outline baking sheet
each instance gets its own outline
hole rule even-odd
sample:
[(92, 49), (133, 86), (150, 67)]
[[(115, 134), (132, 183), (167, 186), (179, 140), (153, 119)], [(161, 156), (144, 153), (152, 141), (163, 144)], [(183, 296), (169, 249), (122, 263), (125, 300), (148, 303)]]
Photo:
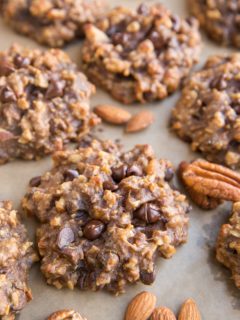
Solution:
[[(77, 289), (73, 291), (66, 289), (59, 291), (53, 287), (47, 286), (37, 264), (31, 271), (30, 283), (33, 293), (34, 300), (28, 304), (19, 317), (20, 320), (44, 320), (51, 312), (64, 308), (73, 308), (91, 320), (118, 320), (122, 319), (126, 307), (131, 298), (144, 289), (154, 293), (158, 298), (158, 304), (168, 306), (177, 312), (181, 304), (186, 298), (191, 297), (196, 300), (201, 310), (204, 320), (240, 320), (240, 291), (236, 289), (230, 277), (230, 272), (217, 262), (215, 258), (214, 247), (216, 238), (220, 225), (227, 220), (231, 204), (225, 204), (216, 210), (209, 212), (202, 211), (194, 206), (190, 216), (190, 227), (188, 243), (179, 248), (175, 256), (170, 260), (159, 259), (158, 264), (158, 272), (156, 281), (151, 287), (138, 284), (127, 288), (127, 293), (116, 298), (109, 293), (97, 292), (82, 292)], [(188, 145), (176, 138), (167, 128), (170, 112), (178, 97), (179, 93), (164, 101), (144, 106), (134, 105), (127, 108), (133, 113), (148, 107), (155, 115), (156, 121), (149, 129), (141, 133), (130, 135), (124, 134), (122, 128), (115, 127), (103, 124), (104, 131), (98, 134), (103, 138), (120, 138), (127, 150), (137, 143), (150, 143), (159, 157), (168, 158), (176, 165), (183, 160), (190, 160), (198, 156), (189, 150)], [(25, 192), (29, 179), (42, 173), (51, 167), (51, 161), (50, 158), (37, 162), (30, 162), (16, 161), (0, 167), (0, 200), (12, 200), (16, 208), (19, 208), (21, 198)], [(25, 37), (16, 34), (0, 21), (0, 50), (6, 49), (14, 42), (30, 47), (39, 47), (39, 45)], [(209, 54), (230, 52), (230, 49), (220, 48), (204, 38), (204, 47), (202, 52), (200, 66)], [(185, 0), (161, 1), (175, 13), (181, 15), (187, 15)], [(91, 103), (92, 107), (98, 103), (109, 103), (120, 104), (112, 100), (109, 95), (98, 90)], [(65, 49), (76, 63), (79, 63), (81, 41), (69, 46)], [(134, 7), (142, 1), (128, 0), (109, 1), (112, 5), (119, 4)], [(32, 239), (37, 224), (33, 219), (24, 219)], [(155, 1), (145, 1), (150, 4)]]

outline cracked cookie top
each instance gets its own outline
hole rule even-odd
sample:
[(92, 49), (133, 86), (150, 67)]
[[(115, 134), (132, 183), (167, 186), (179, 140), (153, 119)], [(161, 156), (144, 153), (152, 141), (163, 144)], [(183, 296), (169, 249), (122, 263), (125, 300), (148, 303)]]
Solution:
[(240, 27), (240, 2), (235, 0), (213, 0), (209, 1), (205, 0), (188, 0), (189, 4), (189, 8), (191, 12), (199, 21), (201, 25), (206, 31), (209, 37), (213, 39), (217, 42), (224, 45), (232, 45), (239, 48), (240, 46), (240, 33), (239, 35)]
[(102, 142), (94, 140), (73, 151), (64, 151), (56, 153), (53, 158), (54, 164), (53, 169), (40, 177), (36, 177), (30, 181), (30, 188), (23, 199), (22, 204), (25, 211), (35, 215), (43, 223), (37, 232), (38, 245), (42, 260), (41, 269), (49, 283), (59, 288), (64, 287), (97, 290), (104, 288), (117, 294), (124, 292), (127, 284), (141, 281), (146, 284), (152, 283), (155, 278), (155, 260), (158, 255), (168, 259), (175, 253), (176, 247), (187, 240), (189, 206), (184, 195), (172, 189), (168, 182), (173, 177), (173, 170), (171, 164), (165, 160), (157, 160), (150, 145), (139, 145), (128, 152), (122, 152), (118, 146), (108, 141)]
[(0, 52), (0, 164), (15, 158), (32, 159), (36, 159), (51, 153), (56, 150), (62, 149), (64, 144), (76, 140), (81, 136), (89, 131), (91, 127), (98, 123), (98, 118), (89, 112), (89, 97), (93, 93), (95, 88), (89, 83), (84, 75), (78, 71), (76, 66), (63, 51), (55, 49), (44, 51), (36, 49), (32, 50), (16, 46), (14, 46), (5, 52)]
[(102, 15), (107, 8), (106, 4), (104, 0), (29, 0), (23, 0), (19, 1), (13, 0), (0, 0), (1, 13), (5, 21), (17, 31), (31, 37), (40, 43), (53, 47), (60, 47), (69, 42), (75, 39), (83, 36), (83, 24), (93, 22)]
[(223, 225), (220, 230), (218, 237), (217, 246), (217, 259), (228, 268), (232, 271), (232, 277), (238, 289), (240, 289), (240, 202), (233, 203), (233, 211), (232, 216), (229, 221), (229, 223)]
[(193, 74), (186, 82), (182, 92), (182, 95), (172, 113), (171, 126), (180, 138), (190, 143), (193, 150), (201, 152), (209, 161), (224, 164), (234, 169), (240, 167), (240, 84), (240, 79), (239, 75), (240, 69), (240, 54), (233, 54), (229, 56), (213, 56), (208, 59), (203, 69)]
[(197, 62), (200, 49), (200, 38), (197, 21), (193, 18), (183, 19), (173, 14), (160, 4), (149, 5), (141, 4), (136, 11), (128, 8), (118, 7), (109, 12), (106, 17), (99, 20), (95, 26), (90, 24), (85, 26), (86, 38), (82, 55), (83, 67), (92, 81), (106, 90), (115, 98), (125, 103), (131, 103), (137, 101), (144, 102), (162, 99), (166, 97), (177, 89), (181, 81), (189, 72), (192, 66)]
[(32, 299), (31, 291), (28, 287), (27, 282), (29, 269), (34, 262), (38, 260), (38, 255), (34, 252), (32, 244), (28, 239), (25, 227), (21, 223), (17, 212), (13, 210), (11, 202), (7, 201), (0, 201), (0, 281), (0, 315), (1, 319), (14, 319), (16, 313), (20, 312), (22, 308), (26, 305), (26, 303)]

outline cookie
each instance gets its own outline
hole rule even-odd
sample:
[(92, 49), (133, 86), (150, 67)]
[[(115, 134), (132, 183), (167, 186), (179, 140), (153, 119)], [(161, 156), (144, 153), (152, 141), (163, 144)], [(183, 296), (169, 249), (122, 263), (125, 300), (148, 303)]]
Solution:
[(240, 54), (233, 54), (228, 56), (213, 56), (208, 59), (204, 67), (199, 71), (190, 76), (186, 82), (182, 92), (182, 95), (172, 113), (171, 126), (180, 138), (190, 143), (192, 150), (200, 152), (210, 161), (223, 164), (235, 169), (240, 167), (240, 79), (239, 75), (240, 69)]
[(29, 269), (34, 262), (38, 260), (38, 255), (34, 252), (32, 243), (28, 239), (25, 227), (23, 225), (20, 220), (17, 212), (13, 210), (11, 202), (7, 201), (0, 201), (0, 267), (1, 271), (0, 276), (0, 319), (15, 319), (15, 314), (20, 312), (32, 297), (31, 291), (27, 284)]
[(234, 46), (240, 49), (240, 2), (235, 0), (213, 0), (209, 1), (197, 0), (188, 0), (190, 10), (193, 15), (199, 20), (200, 24), (207, 34), (211, 38), (220, 44), (230, 46)]
[(53, 49), (46, 51), (25, 49), (25, 48), (14, 46), (5, 52), (0, 52), (0, 164), (4, 163), (15, 158), (20, 158), (30, 160), (40, 158), (55, 151), (63, 148), (66, 143), (76, 140), (89, 131), (91, 127), (98, 123), (98, 118), (89, 112), (89, 97), (94, 92), (95, 88), (89, 83), (84, 75), (78, 71), (76, 66), (63, 51), (57, 49)]
[(1, 9), (1, 13), (6, 23), (16, 30), (19, 33), (24, 34), (34, 39), (41, 44), (47, 45), (53, 47), (60, 47), (69, 42), (77, 38), (83, 37), (83, 27), (85, 23), (91, 23), (101, 16), (106, 9), (106, 5), (104, 0), (29, 0), (23, 0), (19, 1), (13, 0), (0, 0)]
[(86, 38), (87, 38), (83, 47), (82, 56), (83, 68), (92, 82), (106, 90), (116, 99), (126, 104), (137, 102), (146, 102), (163, 99), (172, 93), (177, 90), (181, 81), (189, 72), (191, 68), (198, 60), (201, 43), (197, 22), (194, 18), (182, 19), (172, 13), (159, 4), (149, 5), (141, 4), (136, 11), (122, 7), (118, 7), (112, 10), (104, 19), (100, 19), (96, 25), (89, 24), (85, 26)]
[(240, 202), (236, 202), (233, 206), (233, 212), (231, 217), (228, 223), (223, 225), (220, 230), (218, 237), (217, 244), (217, 260), (231, 270), (232, 275), (232, 279), (234, 280), (236, 286), (240, 289)]
[(86, 320), (86, 318), (82, 318), (81, 315), (73, 310), (61, 310), (56, 312), (55, 312), (48, 317), (47, 320)]
[(79, 149), (56, 152), (53, 157), (54, 165), (50, 171), (30, 181), (30, 187), (22, 202), (23, 209), (28, 213), (36, 216), (42, 224), (37, 231), (37, 241), (40, 254), (42, 256), (41, 269), (47, 280), (47, 283), (59, 288), (63, 287), (96, 290), (105, 289), (116, 294), (124, 293), (127, 284), (134, 283), (140, 281), (146, 284), (151, 284), (155, 279), (155, 264), (157, 256), (168, 258), (173, 256), (178, 246), (187, 241), (188, 227), (188, 216), (189, 206), (184, 195), (171, 188), (168, 181), (173, 177), (173, 170), (171, 164), (165, 160), (157, 160), (150, 145), (138, 145), (128, 152), (122, 152), (118, 146), (109, 141), (102, 141), (93, 140), (82, 143)]

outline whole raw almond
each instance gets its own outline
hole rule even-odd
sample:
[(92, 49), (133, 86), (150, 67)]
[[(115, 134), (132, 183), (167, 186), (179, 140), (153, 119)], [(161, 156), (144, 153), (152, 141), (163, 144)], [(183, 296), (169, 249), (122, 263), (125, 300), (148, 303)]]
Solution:
[(151, 315), (155, 307), (156, 303), (156, 296), (151, 293), (147, 292), (144, 291), (133, 298), (133, 299), (128, 306), (125, 315), (125, 320), (147, 320)]
[(157, 307), (153, 312), (152, 317), (151, 315), (151, 320), (176, 320), (176, 318), (174, 314), (169, 308), (165, 307)]
[(98, 105), (94, 108), (94, 112), (102, 119), (105, 121), (110, 123), (113, 124), (121, 125), (126, 123), (130, 120), (131, 116), (131, 114), (127, 111), (119, 107), (109, 105), (105, 104), (101, 104), (103, 105)]
[(201, 315), (196, 303), (193, 299), (187, 299), (183, 304), (180, 310), (179, 317), (178, 315), (178, 320), (201, 320)]
[(126, 127), (125, 131), (128, 133), (132, 133), (140, 131), (148, 127), (152, 124), (154, 120), (154, 116), (153, 115), (150, 111), (145, 110), (143, 111), (142, 111), (133, 116), (132, 117), (127, 124)]

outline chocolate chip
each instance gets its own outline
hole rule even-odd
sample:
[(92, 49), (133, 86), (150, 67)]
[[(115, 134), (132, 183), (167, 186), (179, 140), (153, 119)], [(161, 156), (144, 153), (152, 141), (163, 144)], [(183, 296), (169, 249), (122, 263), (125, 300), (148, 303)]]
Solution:
[(64, 227), (59, 233), (58, 235), (57, 244), (60, 249), (61, 249), (67, 246), (71, 243), (74, 242), (75, 238), (73, 230), (69, 227)]
[(38, 187), (41, 183), (41, 176), (38, 176), (34, 177), (30, 180), (29, 185), (32, 187)]
[(104, 225), (101, 221), (97, 220), (92, 220), (86, 224), (84, 228), (83, 233), (84, 237), (85, 237), (89, 240), (94, 240), (98, 238), (100, 236), (104, 229)]
[(51, 80), (51, 81), (47, 90), (46, 94), (46, 98), (48, 99), (52, 99), (56, 97), (60, 97), (63, 95), (63, 90), (65, 86), (65, 82), (64, 81), (56, 80)]
[(67, 181), (71, 181), (78, 177), (79, 177), (79, 172), (77, 170), (73, 169), (69, 169), (65, 171), (64, 174), (64, 179)]
[(161, 36), (157, 31), (152, 31), (149, 37), (149, 38), (153, 44), (155, 48), (156, 49), (160, 49), (165, 45), (165, 41), (164, 40)]
[(80, 225), (85, 225), (89, 218), (88, 212), (84, 210), (78, 210), (75, 214), (75, 220), (77, 220), (79, 226)]
[(16, 97), (15, 93), (8, 87), (6, 86), (1, 88), (0, 99), (3, 103), (13, 102), (17, 100)]
[(141, 207), (134, 211), (133, 216), (133, 217), (141, 220), (147, 223), (154, 223), (160, 220), (161, 215), (159, 209), (156, 208), (152, 205), (148, 203), (146, 203), (141, 206)]
[(141, 271), (140, 274), (140, 280), (146, 285), (151, 285), (154, 281), (156, 277), (156, 272), (154, 271), (150, 273), (149, 273), (145, 271)]
[(16, 54), (16, 56), (14, 58), (14, 64), (17, 65), (15, 66), (19, 68), (24, 67), (30, 64), (30, 59), (26, 57), (22, 57), (20, 54)]
[(121, 165), (120, 167), (114, 168), (112, 170), (112, 177), (114, 181), (119, 182), (126, 177), (127, 171), (127, 166), (125, 165)]
[(103, 189), (106, 190), (114, 191), (118, 189), (118, 187), (113, 181), (109, 180), (108, 181), (104, 181), (103, 184)]
[(165, 181), (169, 181), (172, 180), (173, 176), (174, 176), (174, 172), (172, 168), (167, 168), (165, 172), (165, 178), (164, 176)]
[(127, 176), (133, 176), (131, 175), (138, 176), (142, 176), (143, 172), (142, 173), (142, 168), (137, 165), (134, 165), (130, 166), (127, 170)]
[(149, 13), (149, 9), (147, 5), (143, 3), (141, 4), (140, 4), (137, 10), (138, 13), (144, 15), (148, 15)]

